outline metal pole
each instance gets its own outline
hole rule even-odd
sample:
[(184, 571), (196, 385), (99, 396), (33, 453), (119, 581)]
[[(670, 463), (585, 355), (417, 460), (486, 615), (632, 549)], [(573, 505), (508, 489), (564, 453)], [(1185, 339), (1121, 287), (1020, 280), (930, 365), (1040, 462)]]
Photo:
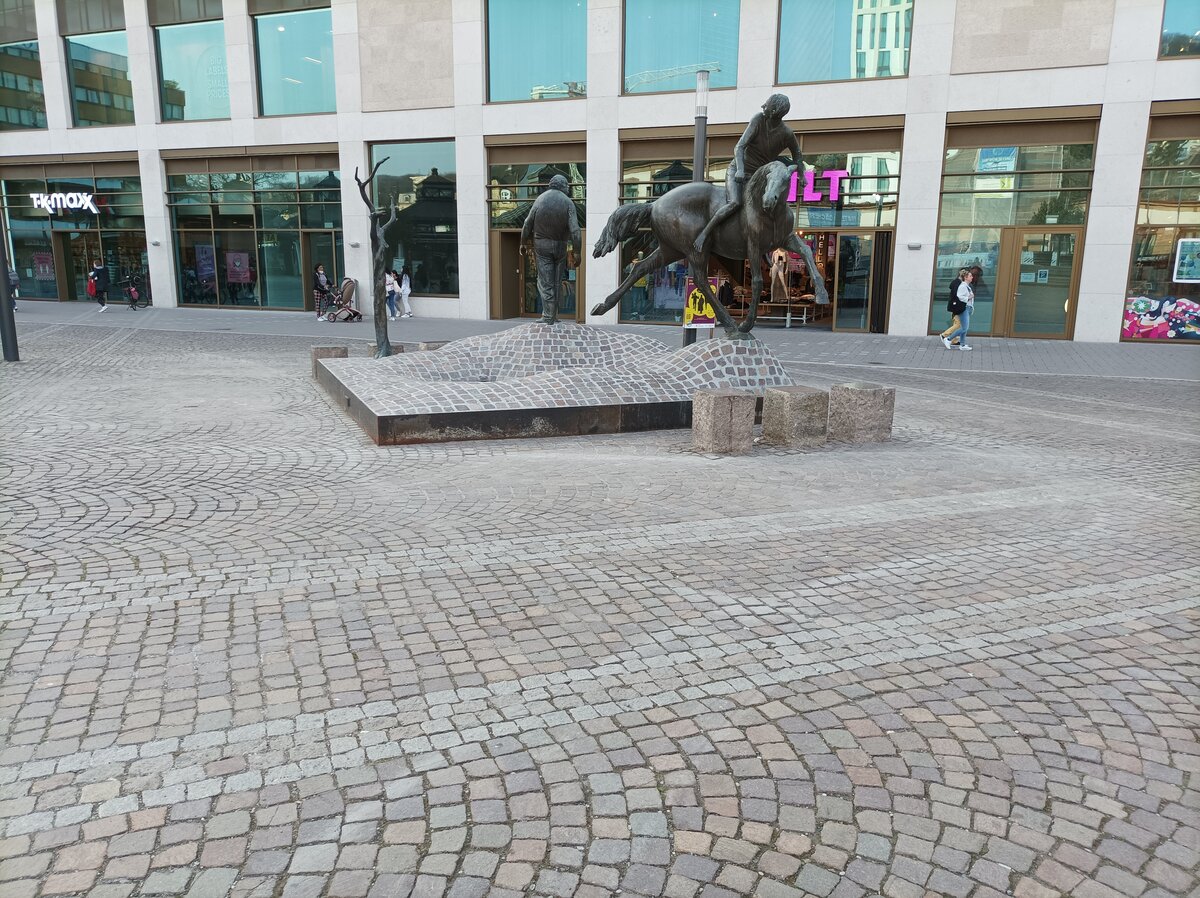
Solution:
[[(710, 73), (706, 70), (697, 70), (695, 129), (693, 153), (693, 182), (705, 182), (707, 123), (708, 112), (707, 107)], [(697, 338), (696, 329), (684, 327), (682, 343), (685, 346), (695, 343)]]
[(8, 362), (16, 362), (20, 360), (19, 355), (17, 335), (12, 305), (13, 301), (10, 291), (8, 275), (9, 265), (8, 261), (6, 219), (6, 207), (0, 205), (0, 343), (2, 347), (4, 360)]

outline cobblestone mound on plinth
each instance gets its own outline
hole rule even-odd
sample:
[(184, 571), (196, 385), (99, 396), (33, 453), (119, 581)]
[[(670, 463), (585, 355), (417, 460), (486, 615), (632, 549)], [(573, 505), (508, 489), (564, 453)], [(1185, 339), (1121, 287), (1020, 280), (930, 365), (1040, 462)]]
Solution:
[(777, 358), (759, 341), (706, 340), (678, 350), (651, 338), (561, 322), (553, 326), (536, 323), (452, 342), (435, 351), (400, 354), (383, 360), (357, 358), (321, 360), (319, 380), (379, 444), (615, 432), (689, 426), (692, 394), (700, 388), (725, 387), (758, 391), (793, 383)]

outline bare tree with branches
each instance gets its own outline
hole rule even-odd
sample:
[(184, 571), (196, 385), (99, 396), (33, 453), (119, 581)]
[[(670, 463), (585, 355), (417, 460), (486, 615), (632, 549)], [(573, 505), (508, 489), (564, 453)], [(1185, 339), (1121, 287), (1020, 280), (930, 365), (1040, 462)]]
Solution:
[(354, 178), (359, 188), (360, 194), (369, 211), (370, 231), (370, 243), (372, 255), (372, 283), (373, 313), (376, 341), (375, 358), (384, 358), (393, 354), (388, 332), (385, 288), (384, 283), (387, 266), (391, 259), (390, 248), (385, 235), (388, 228), (395, 222), (397, 213), (394, 197), (389, 199), (390, 215), (385, 222), (386, 211), (376, 209), (370, 197), (368, 187), (373, 181), (378, 169), (391, 157), (385, 157), (374, 165), (366, 182), (360, 179), (357, 165), (354, 174)]

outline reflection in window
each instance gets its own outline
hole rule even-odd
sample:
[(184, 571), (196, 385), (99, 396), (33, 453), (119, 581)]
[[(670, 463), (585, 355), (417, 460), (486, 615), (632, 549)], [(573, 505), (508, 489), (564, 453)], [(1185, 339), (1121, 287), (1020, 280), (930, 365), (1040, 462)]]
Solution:
[(332, 28), (330, 10), (326, 8), (300, 12), (255, 16), (260, 113), (265, 116), (332, 112), (336, 110)]
[[(692, 160), (674, 159), (676, 160), (628, 161), (622, 164), (621, 203), (656, 199), (679, 185), (691, 182), (693, 177)], [(705, 179), (710, 182), (723, 184), (731, 157), (707, 157)]]
[(386, 236), (394, 254), (390, 267), (398, 271), (407, 266), (411, 272), (413, 292), (429, 294), (459, 295), (458, 264), (456, 163), (454, 140), (372, 145), (371, 164), (386, 158), (373, 183), (376, 208), (388, 209), (391, 202), (398, 208), (396, 221)]
[(563, 99), (586, 96), (587, 0), (488, 0), (487, 17), (488, 28), (489, 98), (491, 102), (530, 100)]
[(782, 0), (781, 6), (778, 63), (778, 82), (783, 83), (804, 83), (907, 75), (913, 0), (896, 0), (888, 4), (858, 0)]
[(162, 120), (169, 121), (220, 119), (230, 117), (223, 21), (217, 20), (159, 27), (155, 28), (160, 74), (159, 84)]
[(586, 163), (527, 163), (489, 166), (489, 197), (490, 227), (497, 229), (521, 229), (535, 198), (546, 189), (552, 177), (559, 174), (567, 179), (580, 223), (585, 221), (585, 197)]
[(128, 51), (125, 31), (114, 31), (105, 33), (77, 35), (65, 39), (74, 123), (77, 127), (134, 123), (134, 114), (132, 91), (128, 70)]
[(1161, 58), (1180, 58), (1200, 56), (1200, 5), (1193, 0), (1166, 0), (1159, 54)]
[(1145, 155), (1138, 211), (1138, 225), (1135, 231), (1122, 328), (1122, 338), (1141, 340), (1200, 340), (1200, 243), (1200, 158), (1200, 138), (1152, 141), (1148, 144)]
[(740, 9), (740, 0), (625, 0), (625, 38), (624, 89), (626, 93), (644, 93), (693, 90), (696, 82), (695, 72), (702, 69), (710, 71), (710, 88), (736, 87)]
[(0, 45), (0, 131), (23, 129), (46, 129), (45, 105), (38, 42), (33, 40)]

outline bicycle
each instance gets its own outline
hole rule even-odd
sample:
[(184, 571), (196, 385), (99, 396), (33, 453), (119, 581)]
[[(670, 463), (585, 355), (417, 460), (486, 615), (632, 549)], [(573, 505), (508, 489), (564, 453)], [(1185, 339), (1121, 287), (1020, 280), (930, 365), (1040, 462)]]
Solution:
[(139, 276), (134, 275), (119, 283), (123, 290), (130, 311), (150, 306), (149, 298), (146, 292), (141, 289), (142, 280)]

